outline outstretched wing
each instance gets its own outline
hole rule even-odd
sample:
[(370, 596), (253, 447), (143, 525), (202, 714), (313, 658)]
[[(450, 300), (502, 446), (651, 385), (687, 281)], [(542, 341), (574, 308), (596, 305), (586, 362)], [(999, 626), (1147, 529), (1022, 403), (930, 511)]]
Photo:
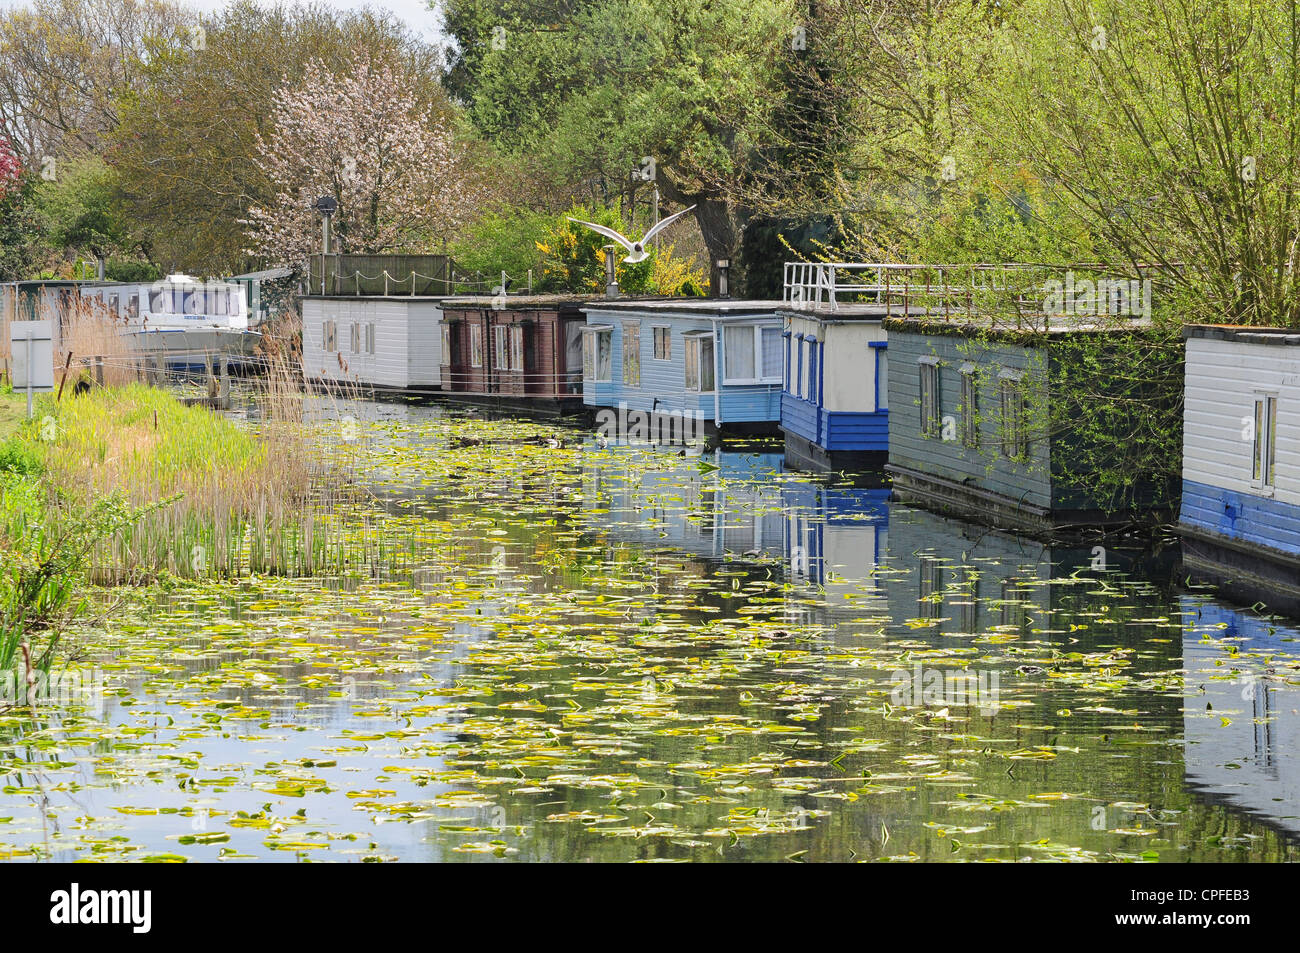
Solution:
[(612, 239), (618, 243), (629, 252), (633, 252), (633, 244), (619, 233), (607, 227), (584, 221), (571, 218), (566, 216), (568, 220), (585, 226), (604, 236)]
[(648, 244), (653, 237), (676, 220), (681, 217), (692, 211), (697, 206), (693, 205), (684, 210), (661, 220), (649, 230), (641, 240), (643, 245)]

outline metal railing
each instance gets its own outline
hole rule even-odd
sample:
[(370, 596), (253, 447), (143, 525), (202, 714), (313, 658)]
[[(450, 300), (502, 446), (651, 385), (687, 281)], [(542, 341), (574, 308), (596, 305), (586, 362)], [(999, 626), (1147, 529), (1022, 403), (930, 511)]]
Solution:
[(1016, 263), (924, 264), (834, 262), (787, 262), (784, 267), (783, 300), (797, 310), (838, 312), (845, 305), (876, 305), (885, 315), (980, 319), (1023, 327), (1040, 327), (1054, 316), (1065, 315), (1149, 317), (1150, 289), (1146, 276), (1153, 266), (1139, 266), (1136, 279), (1097, 264), (1052, 265)]

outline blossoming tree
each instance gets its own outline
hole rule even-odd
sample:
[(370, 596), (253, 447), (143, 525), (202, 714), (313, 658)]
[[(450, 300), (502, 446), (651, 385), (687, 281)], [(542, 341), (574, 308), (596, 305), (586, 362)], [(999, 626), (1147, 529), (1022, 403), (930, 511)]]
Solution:
[(310, 63), (300, 84), (285, 88), (271, 115), (271, 134), (256, 141), (257, 158), (273, 187), (273, 199), (251, 208), (245, 224), (251, 254), (278, 263), (296, 263), (320, 249), (319, 220), (312, 206), (321, 197), (332, 196), (339, 205), (333, 216), (334, 252), (367, 253), (424, 251), (444, 242), (478, 205), (478, 190), (465, 153), (458, 146), (445, 122), (419, 101), (410, 78), (393, 65), (360, 57), (344, 72), (335, 75), (318, 62)]
[(0, 136), (0, 199), (3, 199), (8, 190), (18, 181), (22, 171), (22, 166), (8, 139)]

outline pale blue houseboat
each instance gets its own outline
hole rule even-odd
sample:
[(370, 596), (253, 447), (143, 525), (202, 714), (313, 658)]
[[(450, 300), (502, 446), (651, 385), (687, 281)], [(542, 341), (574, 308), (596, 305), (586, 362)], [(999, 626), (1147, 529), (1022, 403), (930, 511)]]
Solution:
[(776, 433), (780, 418), (784, 353), (781, 302), (720, 299), (660, 299), (656, 300), (604, 300), (585, 305), (586, 324), (583, 330), (583, 401), (587, 408), (621, 410), (663, 417), (678, 415), (700, 423), (708, 432)]

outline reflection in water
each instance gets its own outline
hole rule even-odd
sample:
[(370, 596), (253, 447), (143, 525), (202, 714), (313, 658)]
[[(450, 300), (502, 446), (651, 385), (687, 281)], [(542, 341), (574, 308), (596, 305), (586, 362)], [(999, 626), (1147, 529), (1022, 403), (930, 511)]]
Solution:
[[(889, 503), (887, 494), (783, 472), (779, 453), (720, 453), (688, 458), (668, 449), (597, 448), (577, 432), (430, 407), (362, 403), (346, 408), (364, 436), (340, 449), (375, 496), (346, 529), (383, 540), (352, 573), (319, 581), (252, 580), (164, 592), (87, 638), (110, 692), (98, 711), (72, 697), (37, 714), (1, 714), (0, 857), (427, 859), (955, 860), (1087, 859), (1295, 860), (1297, 668), (1293, 630), (1197, 596), (1178, 596), (1143, 578), (1167, 578), (1151, 553), (1046, 546)], [(326, 437), (342, 414), (322, 407)]]
[[(1295, 669), (1283, 661), (1294, 657), (1300, 638), (1298, 630), (1218, 604), (1184, 597), (1183, 602), (1188, 621), (1183, 638), (1183, 656), (1186, 669), (1184, 720), (1186, 777), (1193, 790), (1210, 802), (1220, 802), (1248, 811), (1291, 835), (1300, 833), (1300, 719), (1294, 687)], [(1224, 647), (1230, 648), (1229, 658), (1224, 657)]]

